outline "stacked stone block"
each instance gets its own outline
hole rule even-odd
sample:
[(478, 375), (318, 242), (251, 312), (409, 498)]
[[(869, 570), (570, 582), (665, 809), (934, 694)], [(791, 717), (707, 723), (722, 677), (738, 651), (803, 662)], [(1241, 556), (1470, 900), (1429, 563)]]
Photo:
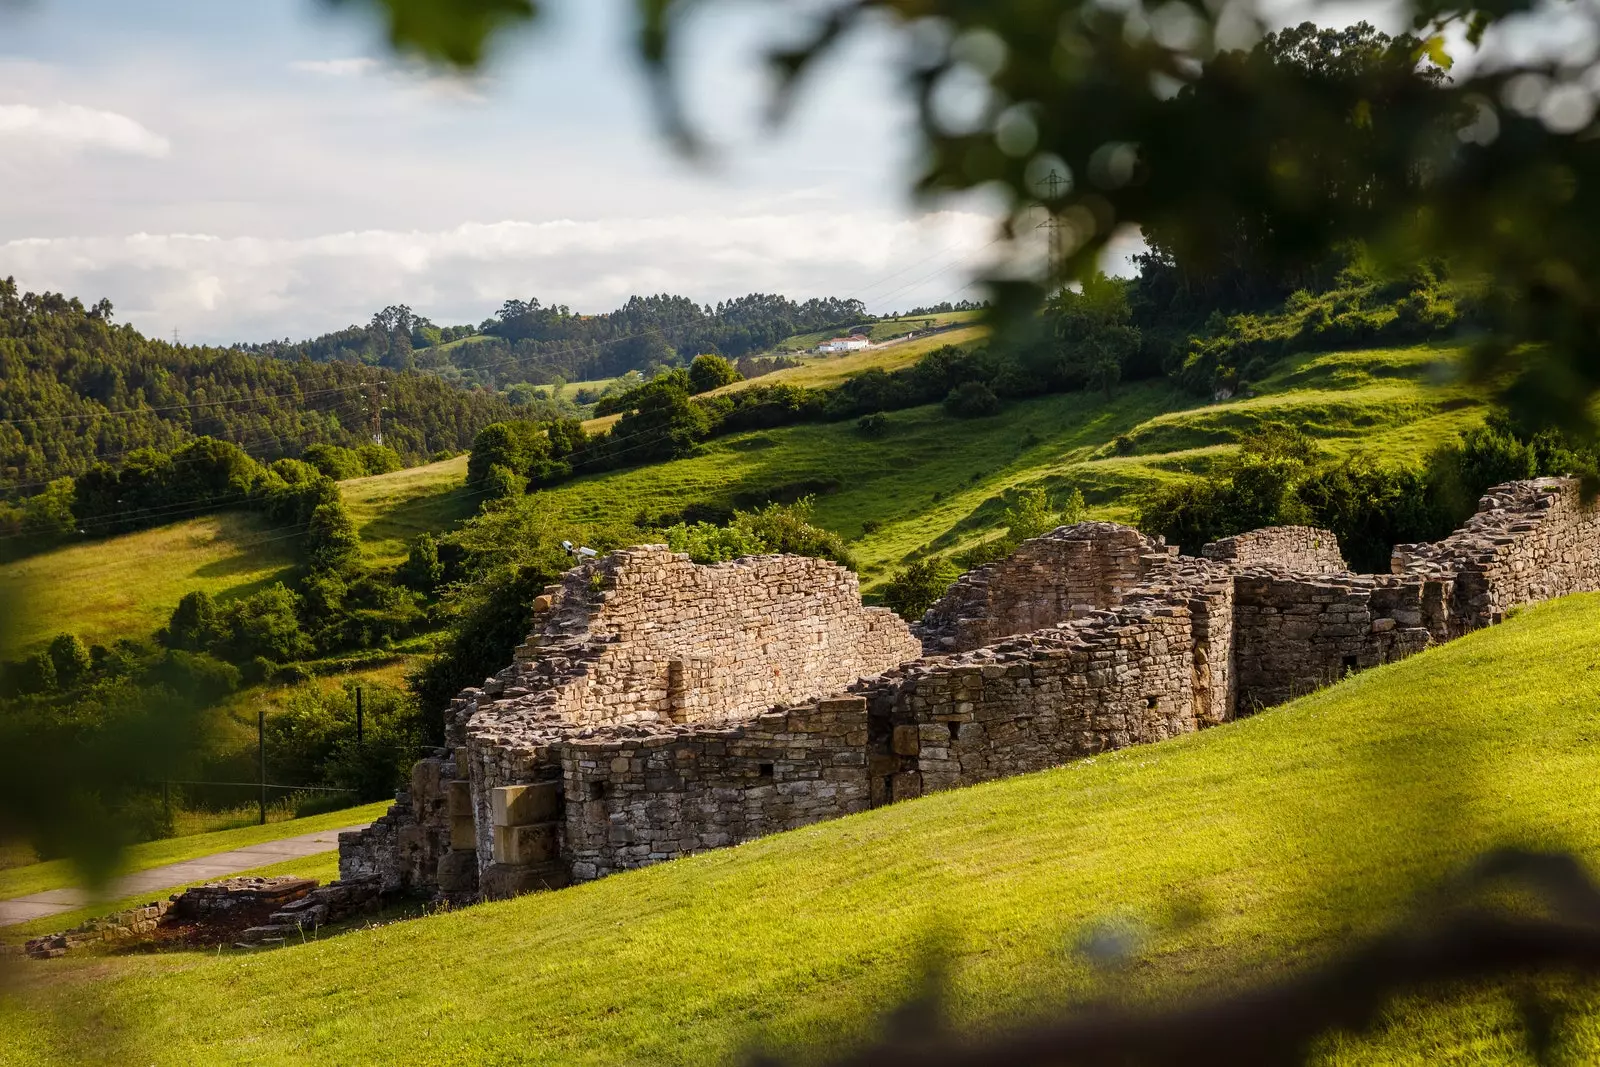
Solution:
[(916, 629), (928, 654), (970, 651), (1009, 636), (1058, 625), (1076, 615), (1111, 607), (1176, 552), (1159, 538), (1149, 537), (1129, 527), (1113, 523), (1087, 522), (1059, 528), (1041, 537), (1025, 541), (1011, 556), (965, 574), (928, 610)]
[(446, 715), (446, 748), (420, 764), (392, 811), (367, 831), (341, 840), (341, 876), (382, 887), (430, 890), (451, 899), (498, 896), (586, 880), (926, 793), (1034, 770), (1215, 725), (1499, 620), (1514, 605), (1600, 586), (1600, 523), (1579, 501), (1575, 483), (1546, 481), (1495, 487), (1471, 522), (1442, 543), (1396, 549), (1392, 576), (1350, 574), (1331, 532), (1299, 527), (1254, 531), (1205, 546), (1200, 558), (1185, 557), (1128, 527), (1099, 522), (1061, 528), (955, 583), (912, 632), (889, 613), (861, 607), (853, 575), (819, 560), (765, 557), (701, 568), (657, 546), (619, 552), (576, 568), (536, 598), (534, 631), (507, 669), (455, 698)]

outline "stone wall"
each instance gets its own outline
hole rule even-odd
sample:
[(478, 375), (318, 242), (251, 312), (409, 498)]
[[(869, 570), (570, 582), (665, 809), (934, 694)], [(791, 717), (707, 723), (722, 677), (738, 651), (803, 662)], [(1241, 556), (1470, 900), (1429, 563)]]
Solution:
[(1426, 594), (1429, 626), (1440, 641), (1501, 621), (1511, 607), (1577, 592), (1600, 590), (1600, 511), (1583, 505), (1576, 480), (1547, 478), (1492, 487), (1479, 501), (1478, 510), (1460, 529), (1438, 543), (1396, 546), (1391, 559), (1391, 570), (1432, 583)]
[(969, 651), (1007, 637), (1052, 626), (1092, 610), (1110, 608), (1173, 553), (1160, 538), (1148, 537), (1129, 527), (1111, 523), (1087, 522), (1059, 528), (1041, 537), (1025, 541), (1011, 556), (963, 575), (926, 613), (916, 629), (928, 654)]
[(1203, 545), (1201, 555), (1207, 559), (1244, 566), (1271, 565), (1302, 574), (1331, 574), (1347, 572), (1348, 566), (1343, 558), (1335, 535), (1330, 531), (1304, 526), (1286, 526), (1254, 530)]
[(885, 611), (861, 607), (854, 577), (830, 564), (774, 556), (703, 568), (654, 546), (582, 564), (537, 598), (534, 632), (507, 669), (456, 697), (446, 715), (446, 747), (419, 764), (391, 812), (367, 830), (341, 839), (341, 877), (389, 891), (408, 887), (464, 901), (554, 887), (746, 840), (924, 793), (1033, 770), (1222, 723), (1498, 620), (1514, 605), (1600, 586), (1600, 523), (1580, 505), (1574, 483), (1547, 481), (1496, 487), (1464, 529), (1438, 544), (1397, 548), (1391, 576), (1351, 575), (1331, 534), (1305, 527), (1256, 531), (1207, 545), (1200, 558), (1184, 557), (1127, 527), (1095, 522), (1060, 528), (954, 584), (913, 632)]
[(1420, 580), (1349, 574), (1315, 578), (1264, 568), (1241, 573), (1234, 578), (1234, 666), (1238, 708), (1249, 711), (1281, 703), (1338, 680), (1346, 674), (1405, 657), (1429, 645), (1432, 636), (1422, 624)]
[(866, 699), (842, 697), (764, 714), (742, 723), (713, 730), (695, 728), (584, 739), (565, 747), (563, 757), (565, 805), (565, 855), (575, 879), (582, 880), (747, 840), (869, 807)]

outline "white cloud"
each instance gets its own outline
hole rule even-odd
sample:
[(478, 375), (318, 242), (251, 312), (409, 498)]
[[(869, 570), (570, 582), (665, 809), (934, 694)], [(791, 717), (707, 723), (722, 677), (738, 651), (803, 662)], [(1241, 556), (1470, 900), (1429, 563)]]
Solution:
[(115, 112), (62, 103), (44, 107), (22, 104), (0, 104), (0, 138), (25, 140), (73, 149), (100, 149), (155, 158), (165, 158), (171, 150), (170, 142), (130, 117)]
[(349, 57), (335, 59), (298, 61), (291, 64), (291, 68), (301, 72), (340, 78), (359, 77), (376, 71), (379, 66), (378, 61), (370, 57)]
[(178, 326), (185, 338), (221, 342), (309, 336), (365, 319), (385, 304), (403, 302), (443, 323), (478, 322), (507, 298), (535, 296), (588, 311), (609, 310), (634, 293), (674, 292), (708, 303), (758, 290), (795, 296), (857, 296), (877, 311), (959, 298), (979, 265), (975, 258), (993, 236), (992, 221), (981, 213), (946, 211), (909, 219), (886, 212), (801, 211), (796, 213), (690, 214), (651, 218), (472, 223), (437, 231), (364, 230), (291, 239), (143, 233), (117, 238), (37, 238), (0, 243), (0, 276), (14, 274), (23, 288), (60, 290), (89, 300), (110, 297), (120, 318), (161, 336)]

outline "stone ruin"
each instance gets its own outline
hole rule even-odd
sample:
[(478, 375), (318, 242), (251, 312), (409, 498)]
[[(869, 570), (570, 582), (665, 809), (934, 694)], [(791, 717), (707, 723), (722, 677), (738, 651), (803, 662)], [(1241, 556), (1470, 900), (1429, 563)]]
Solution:
[(455, 697), (446, 715), (446, 746), (418, 765), (390, 812), (364, 831), (341, 836), (341, 880), (461, 902), (564, 886), (945, 789), (1051, 767), (1077, 758), (1219, 724), (1499, 621), (1516, 605), (1600, 587), (1600, 525), (1570, 480), (1542, 479), (1491, 488), (1466, 526), (1439, 543), (1397, 547), (1388, 576), (1351, 573), (1331, 532), (1302, 527), (1262, 529), (1210, 544), (1195, 558), (1128, 527), (1097, 521), (1059, 528), (957, 581), (914, 627), (882, 608), (862, 607), (855, 575), (826, 561), (776, 555), (700, 567), (658, 545), (632, 549), (580, 564), (535, 600), (533, 632), (506, 670)]

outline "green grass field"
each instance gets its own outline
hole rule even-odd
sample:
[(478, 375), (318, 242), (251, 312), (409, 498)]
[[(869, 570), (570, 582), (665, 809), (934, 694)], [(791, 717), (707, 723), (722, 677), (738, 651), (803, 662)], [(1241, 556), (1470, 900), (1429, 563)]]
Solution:
[[(1093, 994), (1131, 1000), (1225, 989), (1293, 971), (1406, 913), (1420, 891), (1485, 849), (1504, 843), (1573, 850), (1591, 865), (1600, 860), (1600, 792), (1573, 786), (1600, 775), (1600, 595), (1535, 606), (1507, 623), (1234, 724), (997, 783), (936, 795), (578, 887), (371, 929), (253, 956), (186, 954), (19, 963), (17, 995), (0, 1002), (0, 1042), (11, 1063), (439, 1063), (725, 1063), (747, 1048), (832, 1050), (861, 1039), (916, 987), (920, 962), (935, 952), (945, 960), (951, 1023), (965, 1032), (1013, 1024)], [(1322, 1063), (1507, 1063), (1525, 1056), (1508, 991), (1454, 990), (1442, 1006), (1405, 1001), (1376, 1036), (1334, 1038), (1319, 1050)], [(1591, 989), (1565, 988), (1578, 1014), (1560, 1030), (1567, 1063), (1600, 1058), (1600, 999)], [(1133, 962), (1108, 974), (1094, 971), (1077, 948), (1093, 930), (1120, 929), (1137, 949)]]
[[(888, 413), (889, 432), (881, 438), (862, 439), (851, 422), (808, 424), (723, 437), (707, 443), (697, 457), (581, 478), (540, 494), (551, 514), (579, 523), (611, 516), (669, 518), (690, 506), (750, 507), (768, 498), (814, 493), (819, 522), (851, 539), (869, 588), (915, 552), (956, 550), (986, 536), (1000, 524), (1006, 491), (1032, 485), (1081, 488), (1095, 518), (1130, 521), (1140, 492), (1213, 463), (1244, 433), (1272, 420), (1293, 423), (1315, 438), (1331, 456), (1364, 451), (1382, 460), (1411, 461), (1482, 419), (1483, 406), (1465, 387), (1437, 383), (1453, 352), (1424, 346), (1410, 349), (1312, 355), (1287, 361), (1250, 396), (1209, 404), (1159, 382), (1125, 383), (1108, 403), (1101, 394), (1062, 394), (1011, 402), (995, 417), (957, 421), (935, 406)], [(1128, 440), (1123, 454), (1112, 447), (1119, 434)]]
[(423, 532), (436, 533), (452, 527), (475, 512), (478, 502), (464, 489), (468, 456), (463, 455), (449, 460), (340, 483), (341, 493), (361, 536), (365, 552), (376, 559), (386, 561), (404, 558), (410, 542)]
[(222, 600), (249, 594), (272, 583), (289, 578), (297, 560), (299, 534), (271, 527), (255, 514), (230, 511), (126, 535), (75, 544), (0, 565), (0, 601), (21, 606), (11, 638), (15, 648), (0, 653), (10, 655), (42, 645), (59, 632), (74, 632), (90, 643), (108, 643), (120, 637), (147, 636), (166, 621), (180, 598), (189, 591), (203, 589)]
[[(540, 495), (553, 515), (573, 523), (617, 516), (669, 520), (691, 506), (738, 507), (814, 492), (819, 522), (853, 540), (869, 589), (915, 552), (956, 550), (990, 535), (1000, 522), (1004, 493), (1019, 486), (1078, 487), (1084, 492), (1094, 517), (1129, 521), (1139, 492), (1215, 462), (1242, 433), (1271, 420), (1293, 422), (1335, 455), (1363, 450), (1380, 459), (1413, 460), (1482, 418), (1483, 406), (1465, 387), (1438, 383), (1454, 352), (1426, 347), (1310, 355), (1287, 360), (1249, 396), (1210, 404), (1160, 382), (1124, 383), (1109, 402), (1097, 394), (1064, 394), (1011, 402), (993, 418), (957, 421), (935, 406), (889, 413), (890, 433), (872, 441), (858, 436), (852, 422), (801, 425), (714, 439), (692, 458), (580, 478)], [(224, 515), (64, 549), (0, 566), (0, 588), (40, 590), (36, 609), (26, 612), (19, 644), (33, 647), (65, 629), (95, 641), (148, 634), (164, 622), (183, 592), (202, 587), (226, 598), (286, 575), (294, 562), (294, 540), (267, 532), (252, 515)], [(463, 487), (466, 458), (341, 483), (369, 555), (380, 562), (398, 560), (417, 533), (446, 531), (474, 512), (479, 501)], [(854, 360), (897, 353), (890, 348), (818, 362), (755, 380), (766, 384), (791, 374), (811, 386)], [(954, 343), (964, 329), (904, 346)], [(1128, 438), (1125, 452), (1112, 448), (1119, 435)]]
[[(865, 333), (868, 338), (875, 343), (889, 340), (923, 328), (931, 320), (937, 327), (973, 321), (982, 314), (978, 311), (962, 311), (887, 319), (873, 323)], [(784, 353), (809, 350), (827, 340), (840, 335), (838, 329), (794, 335), (787, 338), (774, 348), (774, 352)]]

